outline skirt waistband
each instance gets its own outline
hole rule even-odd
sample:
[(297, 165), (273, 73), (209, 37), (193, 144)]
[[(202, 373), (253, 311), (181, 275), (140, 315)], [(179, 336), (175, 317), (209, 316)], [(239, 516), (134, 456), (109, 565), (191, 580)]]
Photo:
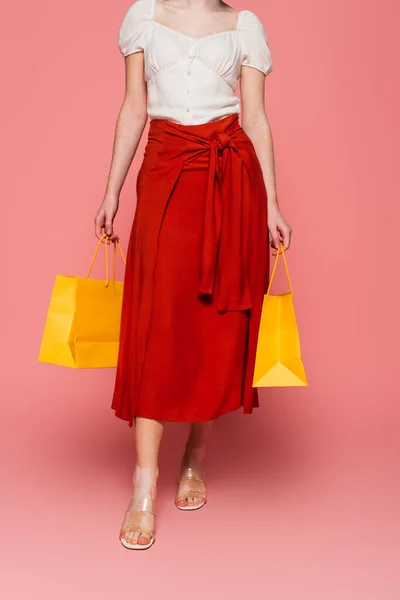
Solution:
[(219, 133), (230, 133), (239, 128), (240, 128), (238, 113), (234, 113), (217, 120), (201, 124), (195, 124), (187, 125), (179, 123), (176, 123), (167, 119), (152, 119), (150, 122), (149, 134), (153, 135), (161, 132), (167, 127), (182, 132), (192, 133), (201, 138), (208, 139), (212, 139)]

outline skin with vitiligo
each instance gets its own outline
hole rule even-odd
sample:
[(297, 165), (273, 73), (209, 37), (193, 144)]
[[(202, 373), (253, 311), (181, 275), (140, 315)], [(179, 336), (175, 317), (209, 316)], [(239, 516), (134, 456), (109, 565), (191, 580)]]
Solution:
[[(109, 234), (108, 243), (113, 242), (117, 237), (113, 230), (113, 223), (119, 207), (119, 196), (148, 119), (146, 85), (144, 78), (144, 57), (142, 51), (125, 56), (125, 93), (116, 124), (111, 163), (104, 197), (95, 219), (95, 232), (98, 239), (105, 233)], [(253, 67), (242, 66), (240, 76), (241, 110), (241, 126), (252, 141), (261, 167), (268, 197), (268, 223), (270, 244), (276, 250), (282, 242), (284, 250), (288, 250), (291, 242), (291, 228), (281, 213), (277, 197), (273, 140), (270, 126), (265, 109), (265, 75)], [(137, 417), (135, 426), (136, 466), (133, 481), (133, 499), (129, 502), (120, 535), (126, 543), (148, 546), (155, 528), (155, 503), (158, 473), (158, 455), (164, 426), (161, 422)], [(235, 30), (237, 21), (237, 11), (220, 0), (158, 0), (155, 5), (154, 20), (169, 28), (194, 38), (206, 37), (210, 34)], [(196, 508), (206, 502), (206, 491), (203, 464), (207, 439), (212, 427), (212, 421), (192, 424), (182, 459), (176, 501), (177, 507)], [(140, 505), (144, 496), (148, 499), (144, 505)], [(149, 510), (136, 510), (143, 507)]]

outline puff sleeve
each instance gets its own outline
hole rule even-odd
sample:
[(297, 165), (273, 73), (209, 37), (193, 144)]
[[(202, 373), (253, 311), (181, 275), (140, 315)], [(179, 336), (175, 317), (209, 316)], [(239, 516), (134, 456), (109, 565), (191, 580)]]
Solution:
[(119, 30), (118, 39), (118, 45), (121, 53), (124, 57), (133, 53), (145, 50), (146, 31), (151, 15), (150, 4), (149, 0), (136, 0), (130, 6), (125, 14)]
[(239, 30), (242, 54), (242, 60), (241, 65), (253, 67), (261, 71), (266, 75), (272, 71), (272, 60), (267, 38), (263, 25), (259, 18), (252, 11), (246, 10), (243, 12)]

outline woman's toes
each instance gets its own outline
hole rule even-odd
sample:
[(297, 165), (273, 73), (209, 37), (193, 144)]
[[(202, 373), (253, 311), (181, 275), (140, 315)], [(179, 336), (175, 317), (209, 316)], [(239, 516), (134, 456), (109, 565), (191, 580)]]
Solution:
[(133, 531), (129, 533), (129, 536), (128, 543), (132, 544), (136, 544), (140, 533), (139, 531)]
[(178, 498), (176, 501), (176, 505), (179, 506), (186, 506), (187, 504), (187, 500), (183, 498)]
[(145, 534), (140, 534), (137, 541), (138, 544), (145, 545), (149, 543), (150, 541), (150, 536), (149, 536)]
[(139, 531), (129, 531), (125, 533), (123, 537), (126, 542), (132, 545), (136, 545), (139, 544), (144, 545), (148, 544), (150, 542), (150, 538), (151, 536), (147, 534), (145, 534)]
[(139, 530), (135, 532), (134, 539), (134, 543), (137, 544), (139, 539), (139, 538), (142, 534), (140, 530)]
[(122, 538), (125, 542), (130, 543), (131, 543), (130, 540), (130, 534), (129, 532), (125, 532), (122, 536)]
[(130, 533), (129, 531), (125, 531), (122, 535), (122, 538), (127, 542), (131, 541), (130, 540)]
[(188, 500), (188, 506), (193, 506), (194, 504), (194, 499), (193, 497), (189, 497)]

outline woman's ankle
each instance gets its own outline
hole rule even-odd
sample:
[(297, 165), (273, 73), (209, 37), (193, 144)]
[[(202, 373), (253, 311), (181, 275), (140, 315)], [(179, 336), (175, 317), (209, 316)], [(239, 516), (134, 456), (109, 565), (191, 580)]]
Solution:
[(202, 466), (205, 456), (206, 448), (206, 444), (212, 428), (213, 421), (201, 423), (193, 423), (190, 429), (190, 432), (187, 440), (183, 457), (182, 463), (191, 466), (197, 465)]
[(192, 447), (188, 444), (185, 448), (184, 454), (182, 458), (182, 465), (190, 467), (202, 467), (205, 455), (205, 445), (201, 447)]
[(136, 497), (148, 497), (155, 498), (156, 496), (158, 475), (159, 471), (158, 467), (151, 467), (141, 466), (136, 463), (135, 470), (133, 475), (134, 495)]

